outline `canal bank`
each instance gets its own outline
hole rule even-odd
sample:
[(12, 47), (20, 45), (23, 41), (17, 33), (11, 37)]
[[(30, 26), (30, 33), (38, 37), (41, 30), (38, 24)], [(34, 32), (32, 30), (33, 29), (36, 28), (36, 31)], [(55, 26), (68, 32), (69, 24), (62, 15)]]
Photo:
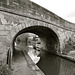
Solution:
[(75, 62), (75, 51), (71, 54), (65, 55), (63, 54), (59, 55), (61, 54), (56, 54), (59, 56), (66, 59), (71, 61), (74, 62)]

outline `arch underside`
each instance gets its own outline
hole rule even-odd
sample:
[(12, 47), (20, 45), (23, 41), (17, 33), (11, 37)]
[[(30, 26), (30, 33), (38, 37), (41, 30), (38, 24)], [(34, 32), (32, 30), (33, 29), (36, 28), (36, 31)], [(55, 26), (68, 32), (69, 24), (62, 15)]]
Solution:
[[(20, 35), (24, 33), (33, 33), (37, 35), (38, 35), (41, 40), (42, 45), (42, 49), (53, 53), (59, 53), (60, 51), (60, 46), (58, 45), (60, 45), (58, 36), (57, 35), (52, 29), (42, 26), (30, 26), (32, 27), (28, 27), (23, 29), (16, 34), (13, 40), (13, 50), (14, 48), (14, 42), (16, 38)], [(24, 35), (23, 37), (25, 37)], [(23, 39), (23, 38), (22, 37), (22, 39)]]

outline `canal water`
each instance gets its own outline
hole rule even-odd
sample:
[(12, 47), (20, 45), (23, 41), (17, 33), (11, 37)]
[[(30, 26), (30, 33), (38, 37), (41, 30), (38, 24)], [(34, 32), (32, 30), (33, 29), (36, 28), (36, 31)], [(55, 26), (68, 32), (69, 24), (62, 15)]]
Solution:
[(40, 55), (40, 59), (38, 63), (37, 64), (38, 67), (43, 71), (45, 75), (75, 75), (75, 63), (67, 59), (65, 59), (54, 54), (47, 52), (45, 52)]

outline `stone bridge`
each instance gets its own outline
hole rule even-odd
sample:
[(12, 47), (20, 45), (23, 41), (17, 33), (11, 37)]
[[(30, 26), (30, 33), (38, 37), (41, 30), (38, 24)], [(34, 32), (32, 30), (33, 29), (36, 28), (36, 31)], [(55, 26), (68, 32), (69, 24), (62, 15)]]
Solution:
[[(67, 54), (70, 50), (74, 50), (75, 42), (75, 24), (69, 22), (65, 20), (51, 12), (44, 8), (34, 3), (29, 1), (30, 0), (1, 0), (0, 3), (0, 57), (3, 57), (0, 60), (4, 62), (7, 57), (7, 53), (10, 47), (11, 52), (11, 56), (13, 55), (15, 39), (20, 35), (24, 33), (32, 33), (37, 34), (40, 38), (42, 43), (43, 49), (44, 50), (49, 50), (47, 51), (52, 52), (58, 54)], [(21, 49), (25, 50), (25, 37), (27, 37), (23, 35), (20, 39), (21, 45), (20, 44), (21, 48)]]

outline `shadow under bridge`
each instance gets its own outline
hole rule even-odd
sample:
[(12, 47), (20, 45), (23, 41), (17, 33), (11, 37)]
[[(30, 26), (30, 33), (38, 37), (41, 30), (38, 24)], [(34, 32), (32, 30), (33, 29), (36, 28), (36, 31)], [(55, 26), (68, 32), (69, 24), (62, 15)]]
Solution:
[[(42, 50), (44, 50), (54, 53), (60, 53), (60, 46), (59, 39), (57, 35), (52, 29), (42, 26), (30, 26), (32, 27), (28, 27), (23, 29), (16, 34), (13, 41), (13, 53), (15, 49), (14, 47), (15, 47), (14, 43), (17, 37), (22, 34), (27, 33), (33, 33), (39, 36), (40, 40), (41, 40), (41, 44)], [(26, 36), (21, 36), (23, 37), (17, 40), (19, 41), (23, 41), (24, 43), (25, 39)], [(25, 47), (25, 44), (23, 44), (22, 43), (22, 48), (23, 46), (24, 45)]]

